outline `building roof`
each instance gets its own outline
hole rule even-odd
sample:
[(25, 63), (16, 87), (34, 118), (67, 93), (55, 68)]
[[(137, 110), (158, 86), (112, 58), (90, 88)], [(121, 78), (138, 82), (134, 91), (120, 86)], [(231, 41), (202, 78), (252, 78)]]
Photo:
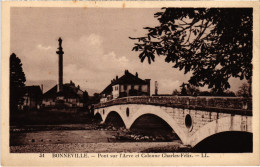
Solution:
[(72, 83), (64, 84), (63, 85), (63, 91), (61, 92), (57, 92), (57, 85), (56, 85), (49, 90), (45, 93), (44, 94), (44, 98), (56, 98), (58, 96), (64, 96), (66, 98), (82, 98), (83, 96), (83, 92), (84, 91), (80, 90), (79, 85), (77, 88), (74, 83), (70, 82)]
[(136, 75), (131, 74), (128, 70), (126, 70), (124, 75), (118, 79), (114, 80), (114, 83), (113, 81), (112, 85), (121, 84), (137, 84), (144, 85), (148, 83), (146, 81), (139, 78), (137, 72)]
[(43, 98), (53, 98), (57, 96), (57, 85), (56, 85), (50, 89), (46, 92), (45, 92), (43, 96), (45, 97)]
[(145, 80), (143, 80), (138, 77), (138, 73), (136, 73), (136, 75), (131, 74), (128, 70), (125, 70), (125, 74), (119, 78), (117, 77), (110, 82), (112, 83), (108, 85), (100, 94), (110, 94), (108, 93), (112, 92), (112, 86), (119, 84), (128, 84), (143, 85), (147, 84), (147, 81)]
[(35, 85), (31, 86), (25, 86), (24, 90), (25, 88), (25, 93), (29, 95), (30, 97), (41, 96), (42, 95), (42, 91), (39, 85)]
[(111, 93), (112, 91), (112, 83), (108, 85), (100, 94), (106, 94), (106, 95)]

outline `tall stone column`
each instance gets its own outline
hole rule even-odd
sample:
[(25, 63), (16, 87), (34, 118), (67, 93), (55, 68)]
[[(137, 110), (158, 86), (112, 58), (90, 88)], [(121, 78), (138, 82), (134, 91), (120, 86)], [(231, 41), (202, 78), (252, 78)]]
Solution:
[(59, 46), (58, 51), (55, 52), (59, 55), (58, 66), (58, 72), (59, 70), (58, 79), (58, 87), (57, 91), (59, 92), (63, 91), (63, 87), (62, 89), (63, 85), (63, 54), (64, 54), (62, 46), (62, 39), (60, 38), (58, 39), (59, 43)]

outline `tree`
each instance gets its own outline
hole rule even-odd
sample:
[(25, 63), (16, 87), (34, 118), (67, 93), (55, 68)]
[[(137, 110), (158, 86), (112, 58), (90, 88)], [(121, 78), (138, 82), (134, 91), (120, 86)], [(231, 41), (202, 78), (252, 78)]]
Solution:
[(173, 95), (179, 95), (181, 93), (176, 89), (175, 89), (172, 94)]
[(234, 97), (236, 96), (234, 92), (229, 90), (225, 91), (224, 94), (225, 96)]
[(98, 93), (94, 93), (93, 96), (93, 104), (99, 103), (100, 101), (100, 94)]
[(237, 90), (237, 96), (249, 97), (250, 95), (249, 89), (249, 85), (247, 83), (243, 83), (241, 87), (240, 85), (238, 92)]
[(89, 98), (88, 92), (85, 90), (83, 93), (83, 98), (84, 102), (88, 102)]
[(199, 95), (200, 91), (199, 88), (196, 87), (192, 85), (188, 85), (187, 88), (187, 94), (191, 96), (195, 96)]
[(208, 91), (203, 91), (199, 93), (199, 96), (212, 96), (212, 93)]
[(21, 61), (13, 52), (10, 57), (10, 111), (12, 112), (17, 110), (19, 104), (22, 104), (23, 100), (24, 91), (25, 83), (26, 79), (23, 70)]
[(188, 82), (195, 86), (203, 86), (208, 85), (208, 88), (214, 89), (215, 92), (222, 92), (230, 87), (228, 80), (231, 77), (238, 77), (242, 80), (243, 79), (251, 80), (252, 74), (252, 8), (163, 8), (164, 11), (156, 13), (154, 15), (160, 23), (160, 25), (155, 27), (143, 27), (149, 31), (145, 36), (136, 38), (129, 37), (131, 39), (138, 40), (132, 50), (142, 52), (138, 55), (142, 63), (147, 58), (149, 63), (155, 60), (155, 56), (165, 56), (165, 61), (169, 63), (173, 63), (173, 67), (183, 71), (184, 68), (184, 73), (192, 72), (192, 75)]
[(188, 95), (187, 94), (187, 91), (185, 87), (186, 86), (188, 85), (184, 83), (180, 86), (181, 88), (181, 94), (179, 95), (184, 96)]
[(235, 97), (236, 96), (234, 92), (229, 90), (228, 90), (221, 92), (217, 92), (213, 89), (211, 89), (210, 92), (211, 95), (214, 96), (222, 96)]

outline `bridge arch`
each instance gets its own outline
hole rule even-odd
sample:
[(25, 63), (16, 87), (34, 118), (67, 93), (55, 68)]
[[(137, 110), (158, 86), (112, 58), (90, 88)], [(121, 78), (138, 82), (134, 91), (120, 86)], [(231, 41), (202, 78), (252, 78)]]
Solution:
[[(247, 120), (246, 125), (245, 123), (243, 127), (241, 124), (241, 121), (243, 116), (239, 115), (234, 115), (236, 116), (225, 117), (215, 120), (207, 124), (202, 127), (191, 136), (190, 137), (188, 143), (193, 147), (205, 139), (216, 134), (226, 132), (233, 132), (231, 131), (240, 132), (247, 132), (252, 133), (251, 120)], [(251, 117), (247, 117), (247, 119), (251, 119)]]
[[(183, 143), (184, 144), (190, 144), (188, 143), (187, 142), (187, 138), (186, 131), (183, 131), (183, 130), (171, 116), (165, 112), (160, 111), (162, 110), (167, 109), (159, 106), (141, 105), (133, 105), (129, 104), (127, 105), (119, 106), (113, 105), (115, 106), (110, 106), (105, 108), (101, 108), (96, 111), (95, 114), (100, 113), (100, 114), (102, 118), (102, 123), (105, 123), (107, 117), (110, 112), (115, 112), (120, 115), (127, 129), (130, 129), (134, 122), (140, 117), (147, 114), (151, 114), (156, 116), (160, 118), (168, 124), (178, 136)], [(130, 113), (127, 112), (129, 109)]]
[(244, 152), (252, 152), (253, 150), (253, 134), (249, 132), (235, 131), (227, 131), (223, 132), (217, 133), (204, 139), (194, 146), (193, 149), (196, 152), (215, 153), (225, 153)]
[(146, 133), (147, 130), (149, 132), (146, 134), (155, 134), (157, 135), (165, 133), (164, 134), (172, 133), (173, 131), (172, 127), (166, 122), (161, 118), (153, 114), (143, 114), (134, 121), (130, 128), (131, 130), (138, 131), (143, 131), (143, 133)]
[(111, 124), (116, 127), (125, 127), (125, 122), (122, 118), (118, 112), (114, 111), (110, 111), (107, 115), (105, 121), (104, 119), (104, 123)]
[(95, 113), (94, 117), (94, 121), (99, 123), (103, 121), (102, 116), (101, 114), (97, 112), (98, 113)]
[(123, 121), (124, 124), (127, 128), (126, 121), (127, 117), (125, 113), (120, 110), (121, 109), (117, 107), (119, 106), (109, 106), (111, 107), (101, 108), (100, 109), (95, 111), (94, 114), (95, 115), (100, 114), (102, 118), (102, 122), (100, 123), (105, 123), (107, 118), (111, 112), (115, 112), (116, 113), (120, 116)]
[(138, 118), (142, 116), (147, 114), (151, 114), (156, 116), (160, 118), (166, 122), (174, 131), (178, 136), (183, 143), (185, 144), (187, 140), (186, 136), (183, 131), (179, 126), (175, 120), (165, 112), (159, 112), (160, 107), (157, 106), (151, 107), (145, 105), (137, 109), (126, 123), (126, 128), (130, 129), (131, 127)]

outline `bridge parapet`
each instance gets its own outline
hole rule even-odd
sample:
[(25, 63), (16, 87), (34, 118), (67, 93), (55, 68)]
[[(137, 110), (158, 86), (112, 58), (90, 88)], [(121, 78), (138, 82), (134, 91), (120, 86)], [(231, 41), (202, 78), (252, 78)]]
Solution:
[(100, 103), (95, 105), (94, 106), (95, 109), (100, 108), (102, 108), (115, 105), (126, 104), (144, 104), (151, 105), (164, 106), (176, 108), (191, 109), (195, 109), (207, 111), (212, 111), (228, 113), (244, 115), (252, 115), (252, 98), (230, 97), (207, 97), (203, 96), (199, 97), (183, 96), (130, 96), (132, 97), (128, 97), (120, 98), (108, 101), (104, 103)]

